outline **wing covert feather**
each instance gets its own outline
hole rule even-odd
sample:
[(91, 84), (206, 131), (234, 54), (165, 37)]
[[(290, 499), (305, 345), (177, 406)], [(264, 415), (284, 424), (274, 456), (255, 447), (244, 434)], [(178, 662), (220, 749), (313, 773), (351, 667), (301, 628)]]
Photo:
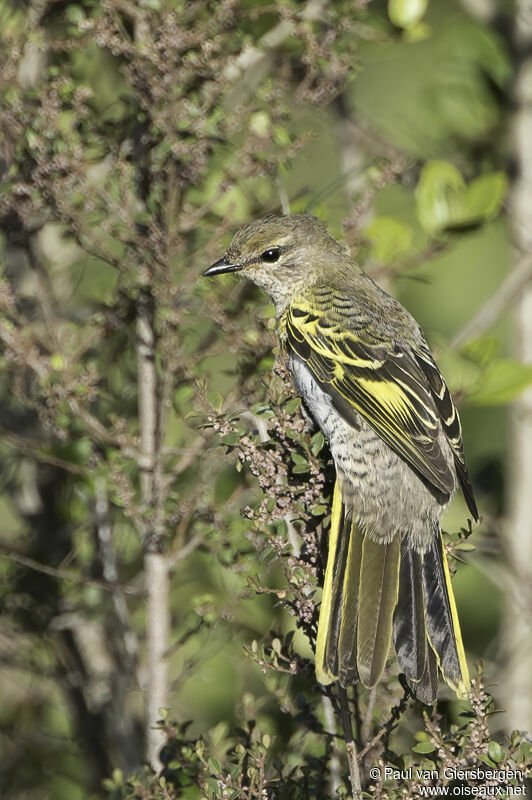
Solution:
[(440, 444), (440, 430), (445, 433), (454, 456), (457, 473), (469, 507), (476, 519), (476, 509), (463, 455), (459, 418), (447, 388), (427, 348), (416, 350), (386, 341), (368, 326), (356, 325), (356, 319), (347, 306), (334, 315), (330, 313), (331, 296), (317, 291), (291, 304), (281, 319), (281, 337), (292, 352), (305, 363), (320, 385), (330, 396), (339, 413), (347, 419), (357, 411), (380, 437), (432, 486), (444, 495), (451, 494), (455, 482), (450, 466)]

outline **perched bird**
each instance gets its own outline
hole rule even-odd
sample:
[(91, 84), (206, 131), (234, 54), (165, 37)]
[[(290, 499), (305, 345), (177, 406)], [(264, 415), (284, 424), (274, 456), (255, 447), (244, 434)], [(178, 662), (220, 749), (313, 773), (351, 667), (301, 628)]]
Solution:
[(203, 273), (208, 277), (237, 271), (268, 292), (276, 307), (279, 335), (295, 385), (308, 411), (327, 438), (336, 469), (327, 562), (319, 620), (316, 651), (316, 675), (322, 685), (338, 680), (345, 689), (357, 680), (367, 687), (375, 686), (382, 674), (393, 641), (399, 664), (415, 696), (428, 705), (437, 698), (439, 668), (446, 682), (462, 697), (470, 683), (439, 520), (459, 485), (474, 519), (479, 517), (464, 457), (459, 416), (418, 324), (403, 306), (376, 285), (357, 265), (345, 247), (328, 234), (325, 223), (310, 215), (272, 216), (255, 221), (238, 230), (224, 256)]

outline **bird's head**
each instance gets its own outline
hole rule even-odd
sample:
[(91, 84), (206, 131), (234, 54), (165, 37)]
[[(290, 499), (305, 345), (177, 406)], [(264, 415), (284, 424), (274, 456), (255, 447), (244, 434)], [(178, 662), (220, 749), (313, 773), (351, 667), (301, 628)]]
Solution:
[(204, 272), (205, 277), (232, 272), (239, 272), (265, 290), (270, 296), (279, 310), (283, 309), (297, 293), (323, 279), (330, 269), (330, 265), (348, 257), (345, 248), (328, 234), (325, 223), (310, 215), (303, 214), (290, 216), (271, 215), (248, 224), (238, 230), (224, 256)]

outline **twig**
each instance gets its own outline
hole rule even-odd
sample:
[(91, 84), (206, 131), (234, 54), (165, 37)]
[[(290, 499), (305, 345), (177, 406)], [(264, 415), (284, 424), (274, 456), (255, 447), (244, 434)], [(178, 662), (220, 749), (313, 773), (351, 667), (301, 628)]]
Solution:
[[(229, 94), (227, 104), (230, 109), (244, 102), (246, 96), (255, 89), (268, 72), (274, 52), (291, 36), (296, 29), (296, 21), (289, 19), (282, 19), (258, 41), (258, 46), (246, 47), (227, 71), (227, 78), (236, 84)], [(309, 22), (318, 20), (322, 17), (329, 0), (308, 0), (304, 8), (296, 14), (301, 20)]]
[(453, 348), (458, 348), (468, 341), (485, 333), (496, 321), (503, 311), (512, 305), (518, 298), (523, 289), (532, 279), (532, 255), (528, 252), (517, 264), (510, 274), (505, 278), (496, 291), (487, 301), (477, 313), (474, 318), (467, 323), (464, 328), (455, 335), (449, 344)]
[(178, 563), (186, 558), (200, 546), (204, 540), (203, 536), (200, 534), (196, 534), (184, 545), (175, 553), (167, 557), (167, 568), (171, 571)]
[(111, 582), (94, 578), (89, 578), (64, 569), (51, 567), (22, 554), (14, 551), (7, 546), (0, 543), (0, 556), (33, 570), (57, 579), (99, 588), (105, 591), (113, 593), (119, 591), (123, 593), (140, 597), (144, 596), (144, 592), (130, 585), (124, 585), (117, 582)]
[[(104, 480), (98, 476), (95, 481), (95, 496), (94, 511), (95, 525), (100, 559), (102, 566), (103, 578), (108, 584), (119, 587), (116, 559), (112, 541), (112, 530), (109, 501)], [(138, 652), (137, 639), (131, 624), (129, 613), (123, 592), (118, 589), (113, 594), (113, 602), (119, 626), (125, 655), (127, 656), (128, 666), (131, 672), (135, 672)]]
[(338, 689), (340, 704), (340, 711), (344, 736), (346, 743), (346, 750), (352, 789), (353, 800), (361, 800), (362, 796), (362, 789), (359, 762), (356, 745), (353, 734), (352, 727), (351, 718), (346, 690), (339, 685)]
[(37, 461), (52, 465), (76, 475), (83, 476), (87, 476), (87, 470), (75, 463), (42, 451), (43, 445), (38, 442), (34, 442), (27, 437), (21, 435), (7, 430), (0, 425), (0, 432), (2, 437), (2, 441), (16, 449), (20, 453), (33, 457)]
[(381, 727), (380, 731), (374, 736), (372, 740), (365, 745), (359, 754), (359, 759), (362, 760), (374, 747), (381, 739), (388, 740), (395, 725), (406, 708), (407, 701), (409, 696), (407, 691), (405, 691), (399, 703), (392, 708), (391, 713), (388, 719)]
[(370, 737), (370, 733), (373, 720), (373, 713), (376, 701), (376, 685), (371, 688), (369, 695), (367, 707), (361, 731), (361, 740), (364, 745)]
[(336, 720), (333, 706), (329, 697), (323, 694), (322, 701), (326, 731), (332, 735), (332, 750), (329, 762), (330, 786), (330, 797), (336, 797), (340, 783), (340, 777), (341, 773), (340, 766), (340, 761), (335, 741), (336, 733)]

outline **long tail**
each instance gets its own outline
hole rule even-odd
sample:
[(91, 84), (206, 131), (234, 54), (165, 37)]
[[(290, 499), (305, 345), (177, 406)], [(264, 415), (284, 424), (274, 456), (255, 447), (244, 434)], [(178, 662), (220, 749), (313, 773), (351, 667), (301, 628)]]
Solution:
[(374, 686), (382, 675), (393, 640), (400, 665), (414, 694), (424, 703), (431, 704), (437, 698), (438, 666), (446, 682), (461, 696), (466, 693), (469, 679), (456, 608), (440, 531), (435, 529), (431, 546), (421, 554), (409, 546), (407, 537), (396, 534), (388, 544), (376, 543), (357, 528), (350, 510), (343, 501), (341, 486), (337, 481), (334, 492), (327, 564), (318, 629), (316, 653), (316, 672), (319, 683), (328, 684), (338, 679), (344, 688), (359, 679), (366, 687)]

